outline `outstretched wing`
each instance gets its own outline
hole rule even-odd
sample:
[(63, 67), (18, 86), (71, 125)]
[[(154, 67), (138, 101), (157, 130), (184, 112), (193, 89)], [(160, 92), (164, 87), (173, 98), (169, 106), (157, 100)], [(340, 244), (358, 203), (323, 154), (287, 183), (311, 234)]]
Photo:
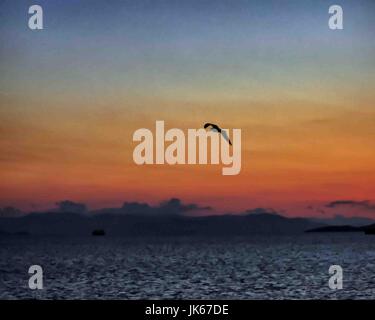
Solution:
[(214, 127), (212, 126), (215, 126), (211, 123), (205, 123), (204, 125), (204, 129), (205, 129), (210, 126)]
[(222, 130), (215, 124), (210, 123), (206, 123), (204, 126), (205, 129), (211, 126), (212, 128), (213, 129), (219, 132)]
[(228, 135), (226, 131), (225, 130), (221, 130), (221, 133), (223, 137), (229, 144), (229, 145), (233, 145), (232, 144), (231, 140), (230, 140)]

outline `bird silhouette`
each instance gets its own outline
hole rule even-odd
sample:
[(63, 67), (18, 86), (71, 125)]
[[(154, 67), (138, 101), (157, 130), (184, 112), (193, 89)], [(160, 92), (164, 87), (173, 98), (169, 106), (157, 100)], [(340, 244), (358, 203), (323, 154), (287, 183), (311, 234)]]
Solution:
[(226, 131), (221, 129), (218, 125), (210, 123), (205, 123), (204, 125), (204, 129), (210, 128), (211, 131), (215, 131), (221, 134), (227, 142), (231, 145), (232, 145), (232, 143), (227, 134)]

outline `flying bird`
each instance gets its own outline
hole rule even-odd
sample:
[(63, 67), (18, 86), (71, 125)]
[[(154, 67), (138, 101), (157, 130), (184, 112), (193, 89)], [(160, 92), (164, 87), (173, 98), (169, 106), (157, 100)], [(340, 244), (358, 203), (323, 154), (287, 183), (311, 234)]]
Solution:
[(220, 133), (229, 144), (232, 145), (232, 143), (228, 136), (226, 131), (221, 129), (218, 125), (210, 123), (205, 123), (204, 125), (204, 129), (210, 128), (210, 131), (214, 131)]

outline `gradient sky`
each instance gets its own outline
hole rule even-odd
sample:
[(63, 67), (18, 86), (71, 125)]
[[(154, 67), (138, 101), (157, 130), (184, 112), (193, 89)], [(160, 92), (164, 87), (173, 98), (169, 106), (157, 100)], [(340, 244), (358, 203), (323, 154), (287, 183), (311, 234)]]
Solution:
[[(327, 202), (343, 199), (358, 200), (374, 200), (375, 168), (375, 40), (375, 3), (369, 0), (343, 1), (142, 1), (74, 1), (70, 0), (28, 1), (0, 1), (0, 206), (12, 205), (25, 210), (51, 207), (57, 200), (68, 199), (87, 203), (90, 208), (119, 205), (126, 201), (145, 201), (153, 203), (172, 197), (215, 207), (217, 212), (238, 211), (256, 207), (271, 207), (291, 215), (322, 215), (306, 206), (322, 207)], [(153, 129), (156, 120), (165, 120), (167, 128), (197, 128), (207, 121), (217, 123), (223, 128), (242, 128), (242, 172), (236, 176), (221, 176), (221, 166), (138, 166), (133, 163), (132, 132), (141, 127)], [(32, 31), (27, 27), (28, 6), (38, 4), (44, 8), (44, 31)], [(333, 31), (328, 28), (328, 8), (336, 2), (344, 8), (344, 30)], [(353, 214), (340, 208), (326, 214)], [(371, 216), (375, 211), (363, 210), (354, 214)]]

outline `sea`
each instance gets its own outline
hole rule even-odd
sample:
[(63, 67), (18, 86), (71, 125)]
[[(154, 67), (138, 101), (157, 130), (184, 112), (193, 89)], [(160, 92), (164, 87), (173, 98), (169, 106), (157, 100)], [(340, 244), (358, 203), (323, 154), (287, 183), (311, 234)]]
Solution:
[[(375, 237), (358, 233), (316, 233), (290, 236), (252, 236), (244, 238), (189, 238), (185, 237), (165, 238), (127, 238), (104, 236), (70, 237), (0, 236), (0, 299), (7, 299), (375, 299)], [(29, 288), (29, 268), (33, 265), (41, 266), (43, 273), (43, 289), (33, 290)], [(342, 271), (342, 287), (330, 287), (330, 278), (339, 274), (329, 274), (330, 266), (339, 266)]]

